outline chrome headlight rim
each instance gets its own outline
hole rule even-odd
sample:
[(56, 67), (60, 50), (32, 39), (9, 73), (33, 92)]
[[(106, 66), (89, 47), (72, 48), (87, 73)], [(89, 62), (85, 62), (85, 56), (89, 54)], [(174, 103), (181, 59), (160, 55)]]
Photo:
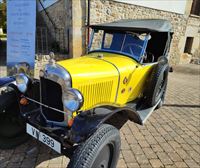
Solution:
[[(72, 86), (72, 79), (70, 73), (63, 67), (58, 64), (52, 65), (53, 64), (49, 64), (45, 65), (44, 69), (41, 69), (39, 74), (40, 78), (42, 77), (53, 81), (60, 84), (64, 89), (71, 88)], [(62, 80), (59, 80), (60, 79)]]
[[(78, 111), (83, 105), (84, 100), (83, 96), (79, 90), (73, 88), (69, 88), (63, 95), (63, 105), (66, 110), (72, 112)], [(76, 101), (76, 103), (78, 103), (76, 107), (72, 109), (71, 107), (71, 110), (68, 106), (68, 104), (67, 104), (70, 101), (66, 99), (68, 98), (66, 97), (69, 97), (71, 93), (72, 97), (73, 95), (75, 99), (71, 99), (72, 101)], [(67, 101), (69, 101), (68, 102), (65, 102)]]
[(65, 75), (64, 74), (65, 78), (64, 76), (63, 78), (65, 82), (66, 86), (71, 88), (72, 86), (72, 78), (70, 74), (65, 68), (58, 64), (55, 65), (59, 68), (60, 68)]
[(28, 86), (30, 82), (30, 78), (26, 75), (22, 73), (21, 73), (17, 75), (16, 74), (15, 80), (16, 78), (16, 85), (19, 91), (23, 93), (26, 93), (28, 89)]

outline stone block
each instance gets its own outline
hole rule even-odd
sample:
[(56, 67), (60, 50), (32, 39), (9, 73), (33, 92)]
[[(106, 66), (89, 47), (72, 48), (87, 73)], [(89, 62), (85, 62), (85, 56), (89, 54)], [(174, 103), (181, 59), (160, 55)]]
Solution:
[(180, 57), (180, 63), (183, 64), (189, 64), (191, 62), (192, 56), (191, 54), (183, 53)]

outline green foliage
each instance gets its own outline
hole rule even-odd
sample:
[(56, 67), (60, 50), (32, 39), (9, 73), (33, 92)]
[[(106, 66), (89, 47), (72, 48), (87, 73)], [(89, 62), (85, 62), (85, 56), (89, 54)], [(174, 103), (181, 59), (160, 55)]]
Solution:
[(5, 31), (7, 26), (6, 15), (6, 11), (7, 13), (6, 8), (6, 0), (3, 0), (2, 4), (1, 2), (0, 5), (0, 27), (3, 28), (4, 32)]
[(8, 36), (6, 34), (2, 34), (1, 36), (0, 34), (0, 40), (2, 38), (6, 38)]

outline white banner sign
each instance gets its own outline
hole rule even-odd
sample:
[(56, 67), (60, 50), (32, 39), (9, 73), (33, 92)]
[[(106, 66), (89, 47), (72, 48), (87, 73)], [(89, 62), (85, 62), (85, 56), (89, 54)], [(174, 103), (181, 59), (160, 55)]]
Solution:
[(35, 52), (35, 45), (36, 23), (36, 0), (7, 0), (7, 38), (8, 36), (7, 43), (7, 64), (8, 68), (10, 68), (17, 64), (17, 63), (24, 62), (28, 63), (32, 69), (34, 68)]

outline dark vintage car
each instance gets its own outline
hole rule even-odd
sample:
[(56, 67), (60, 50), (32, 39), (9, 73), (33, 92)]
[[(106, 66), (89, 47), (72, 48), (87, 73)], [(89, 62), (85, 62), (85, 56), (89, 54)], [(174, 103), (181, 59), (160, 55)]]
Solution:
[(32, 78), (28, 75), (29, 67), (27, 63), (21, 63), (15, 66), (16, 76), (1, 78), (0, 83), (1, 92), (0, 99), (0, 148), (5, 149), (12, 148), (22, 143), (27, 141), (28, 134), (45, 144), (56, 151), (70, 157), (70, 162), (68, 167), (81, 168), (112, 168), (116, 167), (120, 151), (120, 138), (119, 129), (128, 119), (135, 123), (143, 125), (152, 112), (156, 109), (161, 107), (164, 101), (167, 84), (169, 68), (168, 60), (169, 56), (168, 54), (172, 37), (172, 27), (169, 21), (165, 20), (120, 20), (122, 21), (91, 26), (92, 32), (87, 55), (77, 58), (55, 62), (52, 57), (47, 65), (40, 72), (40, 80)]

